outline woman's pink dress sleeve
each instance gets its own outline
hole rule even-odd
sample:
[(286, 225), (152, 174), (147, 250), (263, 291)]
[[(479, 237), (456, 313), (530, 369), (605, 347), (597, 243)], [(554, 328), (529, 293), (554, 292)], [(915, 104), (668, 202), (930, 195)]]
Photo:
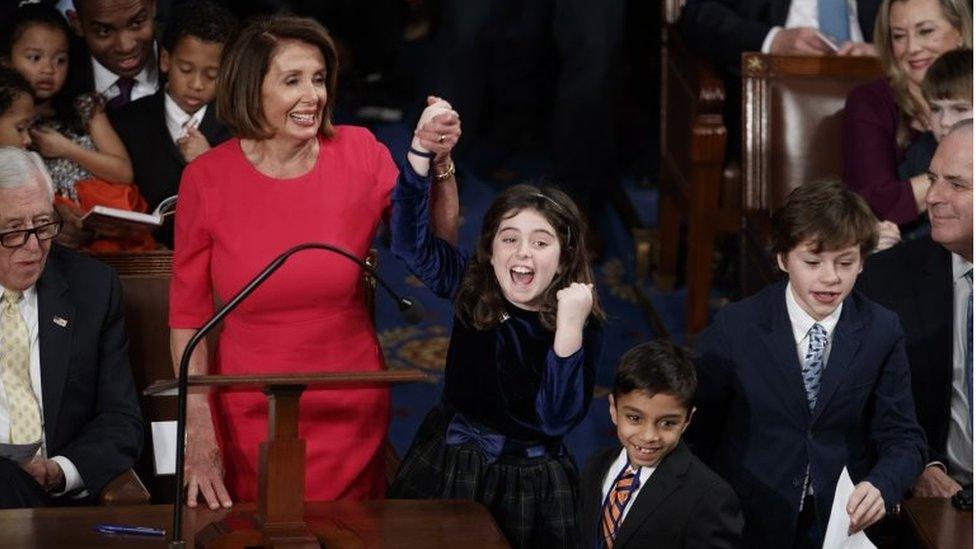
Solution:
[(171, 328), (199, 328), (213, 313), (213, 292), (210, 266), (212, 247), (212, 237), (208, 225), (207, 206), (203, 186), (204, 181), (200, 174), (199, 165), (189, 165), (182, 176), (175, 220), (175, 236), (170, 297), (169, 324)]
[(905, 152), (897, 146), (896, 133), (899, 112), (890, 85), (883, 79), (856, 88), (848, 95), (843, 120), (843, 180), (845, 185), (864, 197), (878, 218), (901, 224), (915, 221), (919, 215), (910, 181), (897, 178), (897, 166)]

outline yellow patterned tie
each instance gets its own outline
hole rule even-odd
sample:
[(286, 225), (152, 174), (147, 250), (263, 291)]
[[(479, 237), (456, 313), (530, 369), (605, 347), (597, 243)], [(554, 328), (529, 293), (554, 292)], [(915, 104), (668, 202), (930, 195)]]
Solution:
[(29, 339), (26, 325), (20, 314), (17, 303), (23, 298), (22, 292), (8, 291), (3, 294), (0, 316), (0, 371), (7, 399), (8, 411), (10, 418), (10, 442), (19, 444), (32, 443), (41, 439), (41, 422), (39, 405), (32, 388), (29, 369)]

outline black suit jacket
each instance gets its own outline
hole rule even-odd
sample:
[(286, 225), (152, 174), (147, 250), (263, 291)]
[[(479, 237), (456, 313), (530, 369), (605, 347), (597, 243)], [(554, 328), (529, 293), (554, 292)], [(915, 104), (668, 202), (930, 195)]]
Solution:
[[(748, 51), (760, 51), (765, 37), (774, 26), (783, 26), (787, 18), (791, 0), (687, 0), (679, 21), (679, 29), (686, 46), (693, 51), (709, 58), (728, 73), (740, 74), (741, 54)], [(872, 42), (874, 24), (881, 0), (857, 0), (857, 17), (865, 41)]]
[(930, 459), (946, 463), (945, 453), (950, 419), (950, 399), (953, 363), (953, 337), (952, 333), (953, 293), (951, 253), (927, 237), (903, 243), (870, 257), (858, 281), (858, 288), (871, 299), (897, 313), (906, 337), (906, 346), (911, 372), (912, 387), (918, 421), (926, 433)]
[[(166, 92), (162, 88), (154, 94), (137, 100), (109, 113), (110, 120), (126, 147), (133, 165), (135, 182), (146, 199), (151, 211), (163, 200), (178, 193), (179, 184), (186, 162), (170, 135), (166, 126), (164, 97)], [(212, 147), (232, 137), (228, 129), (216, 119), (215, 106), (212, 102), (207, 108), (199, 128)], [(157, 233), (156, 238), (172, 248), (172, 223), (168, 223)]]
[[(666, 548), (720, 548), (738, 547), (744, 523), (738, 499), (729, 485), (694, 456), (684, 443), (680, 442), (673, 451), (663, 459), (638, 494), (622, 525), (615, 543), (615, 549), (647, 547)], [(604, 496), (602, 489), (604, 478), (620, 451), (619, 447), (599, 451), (589, 462), (582, 476), (578, 517), (580, 549), (595, 549), (600, 538), (599, 530)]]
[(49, 456), (63, 455), (75, 465), (90, 495), (96, 498), (110, 480), (130, 468), (139, 456), (143, 441), (143, 426), (128, 356), (128, 343), (124, 326), (121, 290), (118, 278), (108, 266), (60, 247), (54, 243), (37, 286), (40, 363), (45, 437)]

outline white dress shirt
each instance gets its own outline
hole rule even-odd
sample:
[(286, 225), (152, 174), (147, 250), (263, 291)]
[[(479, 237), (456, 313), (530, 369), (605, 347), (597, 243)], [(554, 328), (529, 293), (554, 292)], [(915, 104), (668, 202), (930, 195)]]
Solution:
[[(624, 468), (628, 463), (626, 448), (622, 448), (616, 460), (612, 463), (605, 476), (602, 487), (601, 514), (608, 495), (618, 477)], [(640, 483), (633, 491), (621, 515), (620, 524), (622, 525), (625, 520), (627, 514), (636, 500), (640, 491), (646, 484), (649, 478), (657, 468), (655, 467), (641, 467), (639, 471), (638, 476)]]
[[(819, 28), (818, 0), (792, 0), (784, 27), (775, 26), (771, 29), (764, 40), (761, 51), (763, 53), (770, 53), (773, 41), (778, 32), (784, 28), (791, 28), (806, 27)], [(857, 15), (857, 0), (847, 0), (850, 42), (860, 43), (865, 41), (860, 26)], [(838, 48), (842, 44), (835, 44)]]
[[(823, 368), (822, 373), (826, 371), (834, 330), (839, 320), (843, 306), (843, 302), (823, 320), (817, 321), (804, 310), (797, 301), (792, 288), (792, 284), (788, 282), (786, 290), (786, 300), (788, 316), (790, 321), (800, 365), (802, 366), (810, 345), (809, 332), (815, 323), (819, 323), (826, 332), (826, 342), (822, 357)], [(808, 465), (804, 481), (804, 494), (813, 494), (813, 487), (809, 480), (809, 465)], [(803, 502), (799, 502), (802, 510)]]
[(964, 274), (973, 268), (973, 264), (954, 252), (952, 258), (953, 292), (953, 365), (950, 398), (950, 421), (947, 440), (946, 453), (949, 463), (949, 474), (963, 486), (970, 486), (973, 482), (973, 438), (969, 420), (969, 409), (966, 385), (966, 367), (965, 363), (967, 340), (967, 309), (971, 286)]
[[(130, 95), (130, 102), (138, 99), (155, 93), (158, 89), (158, 70), (156, 64), (156, 45), (154, 44), (153, 53), (141, 71), (134, 77), (135, 83)], [(119, 76), (104, 66), (91, 55), (93, 71), (95, 91), (102, 95), (107, 102), (121, 93), (116, 83)]]
[(198, 128), (206, 112), (208, 105), (204, 105), (193, 114), (187, 114), (170, 96), (168, 92), (164, 94), (164, 109), (167, 129), (174, 143), (187, 134), (187, 128), (191, 126)]
[[(42, 435), (41, 455), (47, 456), (46, 439), (43, 427), (44, 420), (43, 407), (43, 397), (41, 387), (41, 372), (39, 352), (38, 305), (36, 288), (32, 286), (23, 292), (23, 296), (18, 305), (20, 313), (26, 325), (29, 341), (29, 370), (32, 388), (37, 400), (41, 413)], [(65, 490), (53, 495), (59, 495), (84, 487), (83, 482), (77, 469), (69, 459), (63, 456), (52, 456), (51, 459), (58, 463), (65, 475)], [(7, 402), (6, 391), (0, 377), (0, 443), (10, 443), (10, 419)], [(0, 296), (6, 290), (0, 286)]]

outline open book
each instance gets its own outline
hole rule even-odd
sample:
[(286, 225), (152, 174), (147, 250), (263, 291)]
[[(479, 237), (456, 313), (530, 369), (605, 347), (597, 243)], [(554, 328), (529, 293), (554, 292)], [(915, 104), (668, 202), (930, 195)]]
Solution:
[(97, 205), (82, 217), (84, 227), (101, 235), (109, 236), (124, 237), (151, 232), (163, 224), (166, 217), (174, 213), (177, 200), (177, 194), (163, 200), (151, 214), (141, 213)]

